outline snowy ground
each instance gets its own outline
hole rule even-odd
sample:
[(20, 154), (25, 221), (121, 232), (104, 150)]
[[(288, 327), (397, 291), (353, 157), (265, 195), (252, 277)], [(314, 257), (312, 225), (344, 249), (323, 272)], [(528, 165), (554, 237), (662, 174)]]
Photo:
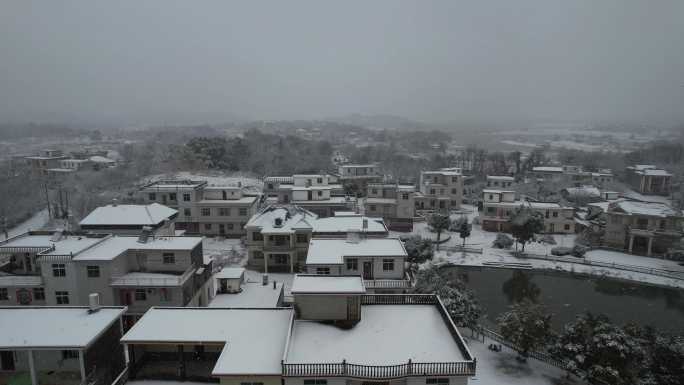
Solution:
[(579, 380), (575, 378), (566, 379), (564, 371), (543, 362), (531, 358), (525, 363), (518, 362), (515, 358), (518, 354), (503, 346), (501, 352), (493, 352), (487, 348), (490, 343), (497, 343), (486, 338), (485, 343), (467, 338), (468, 332), (462, 330), (465, 336), (472, 354), (477, 358), (476, 376), (470, 379), (469, 384), (480, 385), (522, 384), (529, 385), (559, 385), (584, 384)]
[[(585, 257), (586, 261), (596, 261), (632, 265), (644, 268), (650, 268), (666, 270), (683, 274), (683, 279), (673, 279), (645, 273), (571, 263), (528, 258), (518, 258), (511, 255), (511, 251), (492, 248), (491, 244), (498, 233), (482, 231), (480, 224), (473, 224), (471, 235), (467, 240), (466, 246), (483, 249), (482, 254), (475, 253), (452, 252), (444, 250), (450, 247), (460, 245), (462, 241), (456, 232), (451, 234), (451, 240), (439, 246), (442, 250), (435, 252), (434, 262), (470, 266), (483, 266), (488, 263), (513, 264), (525, 263), (534, 269), (544, 269), (560, 271), (565, 271), (624, 279), (657, 285), (684, 288), (684, 267), (673, 261), (627, 254), (615, 251), (599, 250), (593, 250), (587, 253)], [(526, 245), (525, 251), (530, 254), (549, 255), (552, 248), (556, 246), (574, 246), (575, 234), (553, 235), (557, 245), (549, 245), (534, 243)], [(427, 224), (424, 222), (414, 223), (414, 234), (427, 238), (436, 239), (436, 234), (429, 231)], [(467, 215), (471, 223), (477, 213), (472, 206), (463, 205), (464, 211), (470, 211)], [(392, 232), (392, 236), (406, 235), (406, 233)], [(452, 219), (459, 218), (460, 214), (452, 214)], [(449, 235), (442, 234), (442, 240)]]
[[(8, 231), (8, 237), (10, 238), (21, 234), (26, 232), (30, 230), (40, 230), (48, 223), (49, 219), (47, 209), (43, 209), (37, 213), (27, 220), (15, 227)], [(4, 241), (4, 234), (0, 234), (0, 238), (1, 236)]]
[(217, 268), (221, 266), (243, 266), (246, 262), (246, 251), (240, 239), (234, 238), (224, 238), (216, 237), (210, 238), (208, 237), (203, 239), (203, 249), (204, 263), (209, 263), (212, 259), (214, 262), (214, 267)]

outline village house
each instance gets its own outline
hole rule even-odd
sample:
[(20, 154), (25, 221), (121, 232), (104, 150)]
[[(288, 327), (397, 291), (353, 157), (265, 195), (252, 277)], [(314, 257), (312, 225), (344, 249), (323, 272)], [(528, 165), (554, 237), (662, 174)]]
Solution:
[(475, 373), (476, 362), (440, 299), (434, 295), (367, 295), (360, 276), (327, 276), (297, 275), (291, 288), (295, 299), (294, 308), (153, 308), (122, 338), (130, 357), (129, 375), (131, 379), (147, 380), (218, 381), (223, 384), (253, 383), (268, 385), (362, 384), (381, 383), (390, 385), (411, 384), (438, 384), (465, 385)]
[(405, 267), (407, 257), (407, 253), (401, 240), (394, 238), (361, 238), (359, 234), (350, 232), (346, 239), (315, 238), (310, 241), (306, 261), (306, 271), (310, 274), (328, 275), (337, 276), (353, 275), (362, 277), (366, 288), (376, 293), (404, 292), (412, 286)]
[(48, 176), (48, 169), (56, 169), (61, 168), (60, 163), (63, 160), (68, 158), (59, 150), (42, 150), (39, 155), (28, 156), (25, 158), (29, 164), (32, 174), (38, 176)]
[(333, 216), (335, 212), (354, 210), (356, 205), (356, 199), (345, 195), (343, 186), (337, 182), (337, 177), (325, 174), (310, 174), (306, 175), (294, 175), (290, 177), (265, 177), (263, 191), (264, 195), (272, 199), (274, 203), (287, 204), (291, 203), (302, 207), (314, 213), (321, 218)]
[(100, 307), (97, 303), (97, 295), (92, 296), (93, 305), (86, 307), (0, 307), (0, 384), (14, 384), (51, 385), (111, 384), (122, 372), (126, 366), (124, 350), (119, 341), (123, 333), (122, 317), (126, 307)]
[(112, 204), (96, 208), (84, 218), (80, 221), (79, 226), (82, 231), (94, 233), (110, 233), (120, 235), (138, 235), (142, 233), (143, 229), (158, 234), (175, 235), (175, 220), (179, 211), (157, 203), (145, 205), (139, 205), (117, 204), (115, 200)]
[(463, 198), (464, 182), (464, 177), (460, 168), (445, 168), (435, 171), (421, 171), (419, 191), (415, 197), (416, 210), (422, 210), (446, 212), (460, 209)]
[(487, 175), (486, 180), (486, 188), (500, 189), (511, 188), (515, 182), (515, 178), (511, 176), (503, 176)]
[(415, 187), (412, 185), (407, 185), (376, 183), (369, 183), (367, 191), (367, 196), (365, 199), (365, 214), (373, 217), (377, 216), (382, 217), (390, 229), (398, 231), (413, 231), (413, 219), (415, 216)]
[(557, 233), (570, 234), (575, 232), (574, 211), (573, 207), (564, 207), (556, 203), (523, 201), (515, 199), (516, 195), (515, 191), (499, 190), (489, 189), (491, 190), (483, 190), (483, 208), (480, 214), (480, 218), (483, 230), (487, 231), (502, 232), (510, 232), (510, 225), (509, 221), (517, 208), (522, 207), (526, 207), (542, 215), (544, 219), (544, 228), (546, 233)]
[(656, 255), (662, 256), (671, 248), (677, 244), (683, 236), (684, 227), (684, 216), (681, 211), (662, 203), (632, 201), (628, 200), (619, 200), (609, 204), (606, 212), (605, 245), (625, 250), (631, 254), (636, 254), (649, 256)]
[(665, 170), (660, 169), (653, 165), (635, 165), (626, 168), (626, 182), (639, 193), (649, 195), (668, 195), (671, 193), (672, 185), (672, 174)]
[(258, 210), (260, 199), (260, 194), (238, 185), (234, 186), (216, 186), (210, 185), (205, 181), (179, 180), (163, 180), (149, 183), (139, 191), (147, 203), (157, 202), (177, 210), (176, 229), (184, 230), (189, 234), (216, 235), (230, 237), (239, 237), (244, 235), (244, 225)]
[(201, 237), (158, 236), (145, 233), (140, 236), (116, 236), (109, 234), (72, 234), (57, 232), (29, 232), (0, 243), (0, 256), (2, 260), (0, 276), (0, 306), (17, 305), (87, 305), (89, 293), (98, 293), (103, 304), (110, 306), (127, 306), (126, 325), (130, 325), (152, 306), (164, 304), (171, 306), (206, 306), (214, 293), (211, 277), (212, 264), (205, 265), (203, 261)]
[(354, 190), (362, 194), (366, 192), (368, 183), (377, 183), (382, 181), (383, 177), (379, 165), (375, 164), (344, 164), (339, 166), (338, 167), (338, 174), (337, 176), (339, 181), (343, 186), (346, 185), (352, 186)]
[(270, 205), (253, 216), (245, 226), (246, 232), (245, 244), (247, 248), (249, 266), (257, 268), (263, 268), (266, 273), (270, 270), (288, 271), (292, 272), (297, 271), (305, 265), (307, 252), (311, 238), (316, 237), (346, 237), (347, 232), (356, 231), (366, 237), (384, 237), (388, 235), (388, 230), (381, 218), (371, 218), (348, 212), (338, 212), (336, 216), (319, 219), (314, 213), (295, 205)]

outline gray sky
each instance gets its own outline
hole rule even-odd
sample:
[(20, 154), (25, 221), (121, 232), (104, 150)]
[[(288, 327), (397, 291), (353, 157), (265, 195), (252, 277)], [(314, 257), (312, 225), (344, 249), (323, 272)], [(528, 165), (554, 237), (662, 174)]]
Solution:
[(645, 0), (353, 1), (93, 1), (53, 1), (3, 0), (0, 4), (0, 121), (80, 120), (135, 123), (218, 122), (237, 117), (257, 119), (306, 119), (351, 114), (393, 114), (426, 121), (473, 120), (504, 122), (509, 119), (651, 121), (672, 123), (684, 121), (684, 0)]

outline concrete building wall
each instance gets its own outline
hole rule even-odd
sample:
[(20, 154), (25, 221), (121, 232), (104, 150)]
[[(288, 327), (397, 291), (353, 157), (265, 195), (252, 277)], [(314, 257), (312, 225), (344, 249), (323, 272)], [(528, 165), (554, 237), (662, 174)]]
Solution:
[(295, 304), (300, 318), (311, 320), (345, 320), (347, 317), (347, 296), (339, 295), (318, 295), (294, 294)]

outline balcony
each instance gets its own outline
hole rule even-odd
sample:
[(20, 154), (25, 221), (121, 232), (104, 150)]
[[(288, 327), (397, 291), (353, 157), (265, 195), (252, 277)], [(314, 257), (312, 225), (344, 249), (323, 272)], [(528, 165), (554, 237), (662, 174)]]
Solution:
[(282, 372), (284, 377), (342, 377), (379, 380), (388, 380), (416, 376), (424, 377), (427, 376), (471, 376), (475, 375), (476, 367), (476, 362), (472, 361), (435, 363), (414, 363), (409, 360), (406, 364), (383, 366), (374, 366), (351, 364), (345, 362), (324, 364), (282, 364)]
[(110, 280), (110, 286), (117, 287), (169, 287), (182, 286), (186, 280), (192, 276), (196, 269), (193, 267), (189, 267), (183, 274), (177, 275), (166, 273), (131, 272), (119, 277), (112, 277)]

